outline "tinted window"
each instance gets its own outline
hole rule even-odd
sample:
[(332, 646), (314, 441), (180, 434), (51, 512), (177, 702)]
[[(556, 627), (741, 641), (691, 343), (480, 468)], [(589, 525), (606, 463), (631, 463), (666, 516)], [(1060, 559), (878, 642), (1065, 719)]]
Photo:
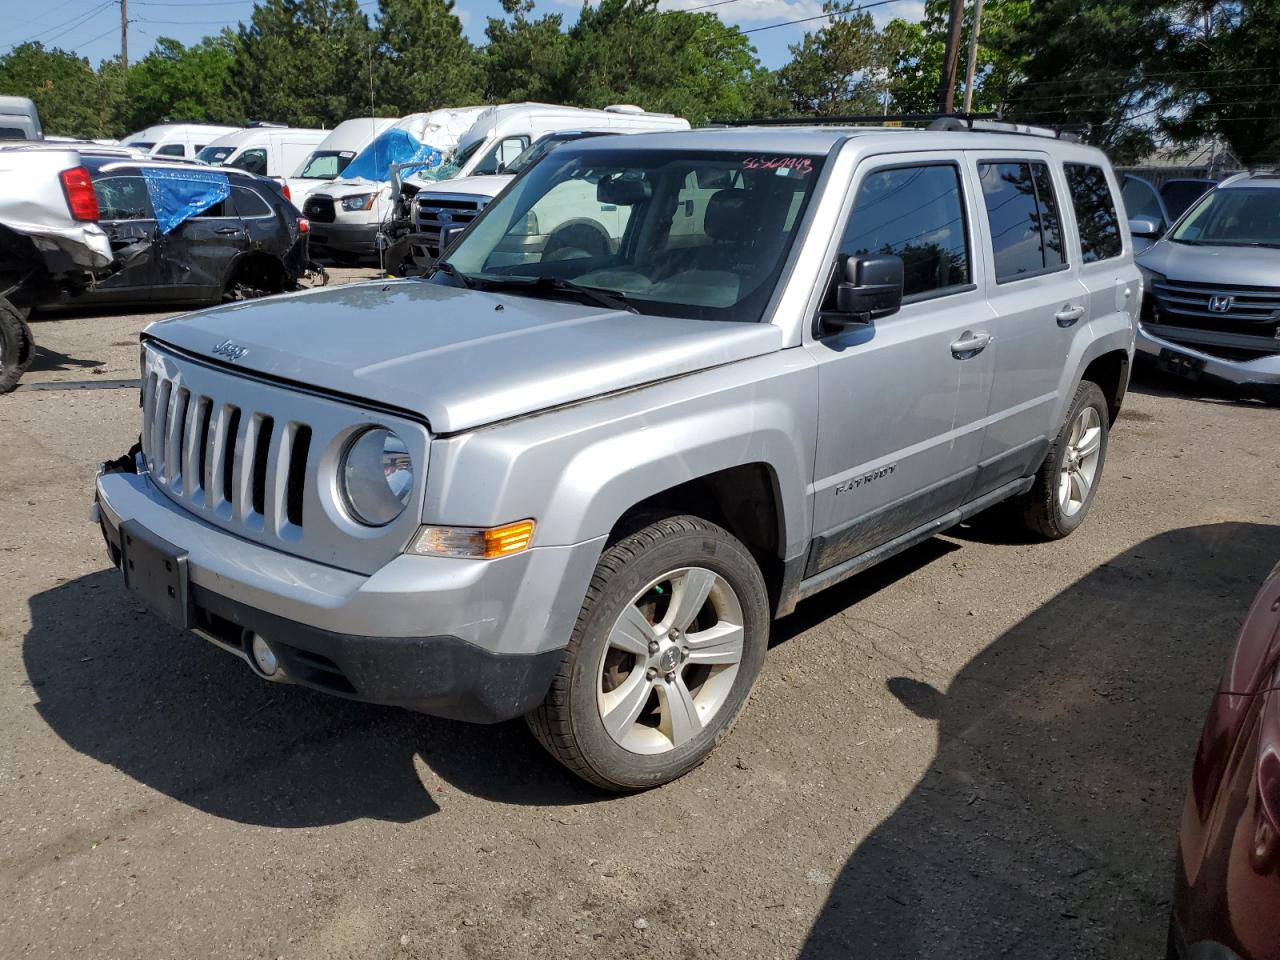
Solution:
[(0, 127), (0, 140), (26, 140), (26, 132), (20, 129), (9, 127)]
[(243, 151), (238, 157), (230, 161), (229, 165), (254, 174), (267, 174), (267, 155), (265, 149), (256, 148)]
[(1176, 219), (1196, 200), (1216, 184), (1211, 181), (1189, 180), (1173, 180), (1165, 183), (1161, 188), (1160, 192), (1168, 213), (1171, 219)]
[(1122, 199), (1129, 219), (1148, 218), (1155, 221), (1160, 225), (1164, 225), (1164, 215), (1160, 201), (1153, 187), (1142, 179), (1131, 176), (1125, 176), (1122, 187)]
[(1089, 263), (1121, 255), (1123, 249), (1119, 221), (1105, 172), (1097, 166), (1067, 163), (1063, 166), (1079, 230), (1082, 262)]
[(959, 172), (955, 166), (949, 164), (897, 168), (872, 173), (862, 181), (840, 250), (845, 255), (892, 254), (904, 260), (904, 296), (920, 295), (969, 283), (970, 271)]
[(233, 197), (237, 214), (243, 218), (267, 216), (271, 214), (271, 210), (267, 203), (254, 191), (247, 188), (237, 186), (233, 188)]
[(1055, 269), (1063, 264), (1060, 223), (1047, 166), (1041, 163), (1017, 162), (991, 162), (978, 164), (991, 235), (997, 281), (1002, 282)]
[(115, 176), (93, 181), (93, 188), (98, 201), (101, 220), (108, 221), (154, 219), (154, 213), (144, 179), (138, 176)]
[(161, 147), (155, 151), (156, 155), (163, 156), (173, 156), (180, 157), (184, 156), (184, 146), (181, 144), (169, 144)]

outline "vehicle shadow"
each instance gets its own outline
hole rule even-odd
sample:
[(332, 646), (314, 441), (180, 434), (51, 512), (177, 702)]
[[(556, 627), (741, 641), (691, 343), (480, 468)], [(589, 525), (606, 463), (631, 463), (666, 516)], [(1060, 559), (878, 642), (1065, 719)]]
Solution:
[(35, 355), (28, 372), (50, 371), (65, 371), (103, 367), (105, 362), (99, 360), (78, 358), (44, 347), (37, 342), (36, 346)]
[(606, 796), (574, 780), (534, 742), (522, 721), (481, 727), (340, 699), (293, 686), (258, 681), (241, 661), (195, 636), (170, 627), (134, 602), (113, 569), (68, 581), (30, 598), (31, 628), (24, 639), (24, 663), (40, 716), (68, 745), (158, 791), (213, 815), (250, 824), (283, 827), (319, 826), (366, 818), (408, 823), (439, 811), (433, 793), (458, 790), (506, 803), (547, 805), (591, 802)]
[(1149, 362), (1135, 363), (1128, 390), (1133, 393), (1236, 406), (1264, 406), (1264, 400), (1246, 395), (1239, 389), (1228, 383), (1211, 380), (1191, 380), (1158, 370)]
[(1280, 526), (1225, 523), (1161, 533), (1103, 564), (998, 638), (967, 664), (944, 692), (915, 677), (892, 677), (887, 688), (909, 711), (938, 723), (938, 750), (927, 772), (900, 806), (853, 850), (803, 948), (802, 958), (1067, 958), (1161, 955), (1177, 822), (1203, 715), (1250, 599), (1280, 553)]

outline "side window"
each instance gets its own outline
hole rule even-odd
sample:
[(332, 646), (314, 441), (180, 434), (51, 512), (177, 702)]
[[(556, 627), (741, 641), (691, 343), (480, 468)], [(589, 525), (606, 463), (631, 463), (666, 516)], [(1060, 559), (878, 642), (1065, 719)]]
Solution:
[(265, 175), (267, 171), (267, 154), (264, 148), (255, 148), (244, 151), (229, 164), (252, 174)]
[(498, 173), (499, 167), (513, 161), (529, 144), (529, 137), (521, 136), (504, 138), (480, 161), (472, 172), (472, 175), (489, 175)]
[(1059, 217), (1047, 165), (1036, 162), (1001, 161), (978, 163), (991, 236), (997, 282), (1004, 282), (1057, 269), (1064, 264)]
[(1080, 236), (1081, 262), (1090, 263), (1119, 256), (1122, 251), (1122, 239), (1116, 209), (1105, 173), (1101, 168), (1093, 165), (1066, 163), (1064, 169)]
[(842, 255), (893, 254), (904, 260), (904, 297), (921, 297), (970, 283), (970, 261), (959, 171), (954, 164), (945, 163), (902, 167), (870, 173), (861, 183), (840, 249)]
[(154, 213), (145, 182), (141, 176), (115, 176), (93, 181), (93, 188), (98, 201), (101, 221), (120, 221), (154, 219)]
[(191, 219), (210, 219), (234, 217), (237, 216), (233, 198), (229, 198), (220, 202), (200, 213), (194, 215)]
[(244, 187), (237, 186), (232, 188), (232, 194), (237, 214), (242, 218), (250, 218), (270, 216), (272, 211), (266, 201), (254, 191)]
[(155, 154), (159, 156), (182, 157), (186, 154), (183, 144), (174, 143), (165, 145), (156, 150)]

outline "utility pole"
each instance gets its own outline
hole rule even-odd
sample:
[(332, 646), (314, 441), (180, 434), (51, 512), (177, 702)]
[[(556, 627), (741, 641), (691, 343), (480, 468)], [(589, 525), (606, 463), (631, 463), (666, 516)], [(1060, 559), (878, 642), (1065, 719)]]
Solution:
[(954, 109), (954, 98), (960, 40), (963, 21), (964, 0), (952, 0), (950, 10), (943, 71), (938, 96), (939, 105), (941, 113), (951, 113)]
[(129, 63), (128, 54), (127, 28), (128, 24), (127, 0), (119, 0), (120, 8), (120, 34), (121, 60), (124, 70), (127, 71)]
[(963, 109), (966, 114), (972, 113), (973, 91), (980, 26), (984, 0), (974, 0), (973, 22), (969, 40), (968, 57)]

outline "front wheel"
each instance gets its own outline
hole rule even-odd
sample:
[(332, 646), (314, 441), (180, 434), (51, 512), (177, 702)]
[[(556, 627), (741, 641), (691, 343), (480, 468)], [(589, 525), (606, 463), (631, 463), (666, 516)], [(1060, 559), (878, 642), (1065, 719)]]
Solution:
[(609, 547), (599, 561), (562, 664), (544, 703), (526, 718), (535, 736), (555, 758), (592, 784), (615, 790), (647, 789), (674, 780), (700, 764), (727, 734), (745, 703), (764, 660), (768, 636), (769, 610), (764, 582), (754, 558), (742, 543), (719, 526), (690, 515), (656, 521)]
[(0, 297), (0, 395), (14, 390), (22, 374), (34, 360), (35, 348), (30, 329), (17, 309), (6, 299)]
[(1083, 380), (1078, 389), (1063, 425), (1049, 450), (1032, 487), (1021, 499), (1021, 520), (1029, 530), (1050, 539), (1062, 539), (1082, 524), (1091, 506), (1100, 481), (1109, 439), (1109, 412), (1104, 394), (1098, 384)]

